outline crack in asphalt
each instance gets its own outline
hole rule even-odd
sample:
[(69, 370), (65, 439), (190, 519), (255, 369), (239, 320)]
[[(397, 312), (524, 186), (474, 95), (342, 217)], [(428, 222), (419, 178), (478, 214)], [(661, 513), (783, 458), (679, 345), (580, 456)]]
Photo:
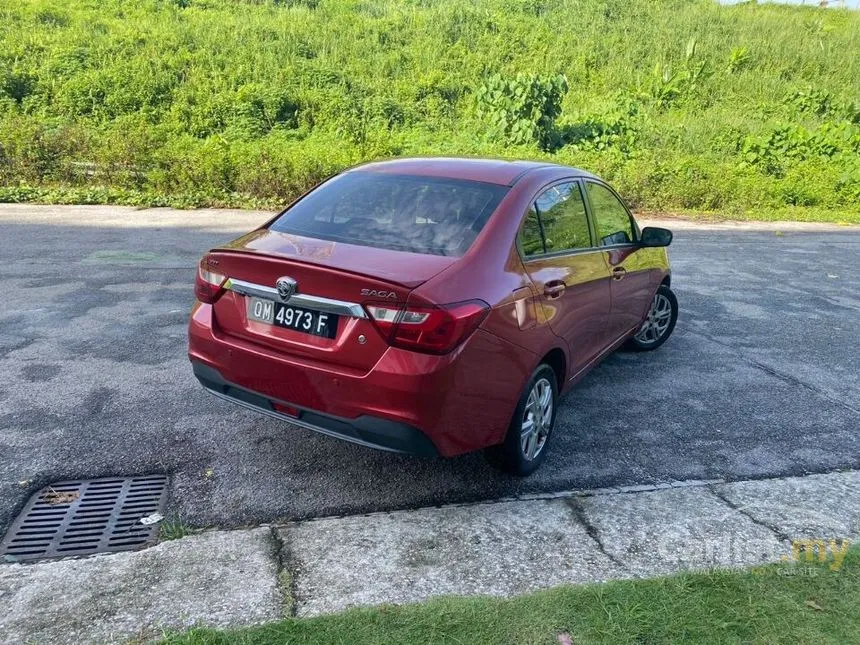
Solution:
[(856, 414), (860, 415), (860, 408), (856, 408), (841, 399), (830, 394), (824, 390), (816, 386), (764, 364), (746, 355), (731, 344), (723, 342), (701, 331), (687, 328), (686, 333), (698, 336), (714, 343), (733, 352), (736, 356), (748, 364), (791, 385), (797, 385), (819, 396)]
[(777, 370), (748, 357), (741, 355), (742, 358), (754, 366), (763, 371), (790, 384), (798, 385), (820, 396), (857, 414), (860, 414), (860, 409), (854, 407), (842, 400), (831, 395), (825, 391), (813, 385), (807, 383), (788, 374), (783, 373)]

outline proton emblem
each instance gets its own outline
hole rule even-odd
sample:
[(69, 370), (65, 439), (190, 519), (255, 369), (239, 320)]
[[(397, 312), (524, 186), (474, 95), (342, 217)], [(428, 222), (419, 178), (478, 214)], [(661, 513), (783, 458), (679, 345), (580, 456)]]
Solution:
[(296, 292), (297, 284), (296, 280), (287, 276), (279, 277), (275, 284), (280, 299), (285, 302)]

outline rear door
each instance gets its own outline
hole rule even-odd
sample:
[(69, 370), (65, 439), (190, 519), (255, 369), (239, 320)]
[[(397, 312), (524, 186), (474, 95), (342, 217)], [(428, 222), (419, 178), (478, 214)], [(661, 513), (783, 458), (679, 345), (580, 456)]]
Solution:
[(525, 267), (538, 292), (542, 310), (553, 331), (567, 341), (572, 362), (570, 373), (574, 374), (605, 348), (607, 340), (607, 327), (610, 311), (610, 273), (602, 252), (594, 246), (580, 183), (572, 179), (556, 183), (542, 190), (528, 212), (520, 232), (519, 243)]
[(638, 246), (639, 231), (634, 219), (620, 198), (605, 184), (590, 179), (585, 181), (587, 199), (598, 244), (612, 275), (611, 288), (611, 310), (609, 326), (613, 340), (637, 327), (644, 317), (653, 295), (650, 270), (652, 262), (647, 253)]

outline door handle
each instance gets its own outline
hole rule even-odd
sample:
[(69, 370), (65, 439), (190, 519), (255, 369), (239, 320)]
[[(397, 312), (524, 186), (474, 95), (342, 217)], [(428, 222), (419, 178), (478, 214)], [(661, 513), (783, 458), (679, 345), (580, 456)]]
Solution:
[(560, 297), (564, 291), (566, 287), (565, 283), (560, 280), (554, 280), (545, 284), (544, 289), (544, 295), (549, 299), (554, 299)]
[(615, 280), (620, 280), (624, 278), (627, 272), (625, 268), (620, 266), (617, 266), (612, 269), (612, 278)]

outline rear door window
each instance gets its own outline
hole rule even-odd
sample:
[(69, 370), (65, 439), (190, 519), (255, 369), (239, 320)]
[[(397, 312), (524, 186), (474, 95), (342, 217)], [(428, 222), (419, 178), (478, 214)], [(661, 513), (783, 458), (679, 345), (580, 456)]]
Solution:
[(412, 252), (449, 256), (461, 256), (471, 245), (508, 190), (505, 186), (467, 180), (353, 171), (328, 181), (307, 195), (281, 215), (269, 228), (274, 231), (354, 244)]
[(535, 202), (544, 238), (545, 252), (549, 253), (590, 248), (592, 246), (589, 227), (584, 202), (578, 182), (566, 182), (551, 187), (539, 195)]

